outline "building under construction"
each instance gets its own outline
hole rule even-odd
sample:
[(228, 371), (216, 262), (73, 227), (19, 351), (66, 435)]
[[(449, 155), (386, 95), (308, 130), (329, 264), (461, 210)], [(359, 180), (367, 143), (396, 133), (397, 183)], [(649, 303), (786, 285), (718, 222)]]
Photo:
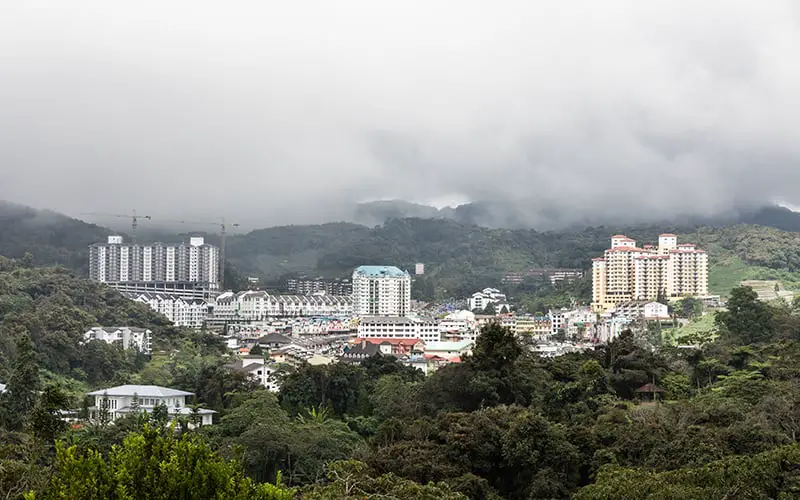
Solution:
[(169, 293), (188, 299), (208, 299), (220, 294), (220, 253), (218, 247), (206, 244), (203, 237), (192, 237), (189, 241), (178, 244), (153, 243), (149, 244), (124, 243), (122, 236), (109, 236), (107, 243), (97, 243), (89, 246), (89, 279), (105, 283), (123, 292), (135, 293), (150, 292)]

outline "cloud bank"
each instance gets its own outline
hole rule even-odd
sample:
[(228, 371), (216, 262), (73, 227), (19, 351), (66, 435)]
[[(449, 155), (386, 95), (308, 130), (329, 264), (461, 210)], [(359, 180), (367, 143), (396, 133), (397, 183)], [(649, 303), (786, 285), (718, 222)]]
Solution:
[(773, 201), (800, 205), (800, 4), (795, 1), (574, 1), (570, 2), (410, 0), (362, 0), (275, 2), (145, 1), (128, 3), (82, 0), (70, 3), (31, 0), (0, 5), (0, 198), (71, 213), (138, 211), (156, 216), (233, 219), (252, 225), (316, 222), (346, 217), (353, 202), (392, 198), (447, 204), (441, 200), (508, 201), (534, 220), (543, 213), (556, 212), (564, 220), (649, 214), (657, 218), (677, 213), (717, 213), (734, 207)]

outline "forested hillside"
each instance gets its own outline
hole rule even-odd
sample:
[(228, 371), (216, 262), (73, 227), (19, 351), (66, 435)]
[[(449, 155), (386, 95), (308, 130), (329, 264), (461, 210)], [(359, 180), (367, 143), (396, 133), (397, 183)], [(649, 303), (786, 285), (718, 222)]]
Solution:
[[(800, 286), (800, 234), (757, 225), (699, 226), (656, 225), (629, 227), (615, 226), (588, 228), (577, 231), (541, 232), (528, 229), (495, 229), (463, 224), (446, 218), (430, 219), (389, 219), (385, 224), (371, 228), (351, 223), (275, 227), (228, 237), (229, 276), (260, 275), (268, 285), (278, 285), (286, 275), (305, 273), (335, 277), (348, 275), (354, 267), (367, 263), (394, 264), (411, 270), (416, 262), (426, 263), (426, 274), (414, 289), (420, 298), (463, 296), (478, 287), (498, 285), (504, 274), (539, 267), (563, 267), (588, 268), (591, 259), (608, 247), (610, 234), (623, 233), (642, 242), (654, 241), (660, 232), (675, 232), (684, 242), (694, 242), (709, 251), (711, 259), (710, 284), (712, 292), (726, 294), (743, 279), (782, 279), (789, 288)], [(0, 205), (0, 255), (22, 258), (29, 251), (36, 265), (62, 264), (85, 277), (87, 261), (87, 245), (103, 240), (110, 230), (53, 213), (4, 203)], [(799, 227), (797, 213), (773, 207), (743, 217), (747, 220), (787, 228)], [(186, 235), (158, 233), (160, 239), (183, 240)], [(246, 280), (229, 280), (228, 286), (242, 286)], [(216, 243), (215, 235), (208, 235), (211, 242)]]
[(150, 381), (163, 376), (165, 384), (198, 393), (195, 403), (219, 411), (215, 425), (192, 429), (190, 416), (166, 428), (163, 414), (136, 412), (111, 424), (99, 421), (71, 430), (57, 418), (58, 410), (69, 407), (58, 385), (39, 383), (41, 363), (21, 336), (10, 370), (9, 387), (0, 399), (0, 496), (19, 499), (24, 491), (38, 492), (36, 498), (125, 498), (119, 491), (135, 492), (137, 498), (189, 498), (334, 499), (392, 498), (437, 499), (623, 498), (628, 499), (675, 498), (796, 498), (800, 493), (798, 437), (800, 433), (800, 306), (762, 304), (751, 289), (734, 289), (727, 312), (717, 314), (718, 338), (695, 339), (703, 345), (695, 349), (653, 348), (650, 337), (640, 338), (628, 332), (597, 350), (549, 359), (533, 356), (513, 333), (494, 323), (482, 330), (471, 355), (428, 376), (379, 354), (357, 365), (304, 366), (286, 371), (278, 397), (220, 368), (211, 354), (215, 348), (197, 338), (184, 342), (168, 364), (149, 363), (136, 379)]
[(314, 273), (331, 276), (344, 276), (363, 263), (395, 264), (410, 270), (417, 261), (426, 263), (426, 275), (421, 281), (433, 284), (438, 296), (465, 295), (480, 287), (499, 284), (504, 273), (538, 267), (567, 267), (587, 269), (593, 257), (599, 256), (609, 245), (611, 235), (622, 232), (642, 243), (657, 241), (658, 233), (677, 232), (681, 241), (696, 243), (708, 251), (711, 259), (710, 280), (712, 292), (726, 294), (743, 279), (783, 279), (789, 287), (800, 283), (800, 255), (799, 234), (761, 226), (745, 225), (689, 228), (657, 226), (587, 228), (581, 231), (553, 232), (495, 229), (463, 225), (446, 219), (395, 219), (373, 228), (344, 223), (315, 226), (293, 226), (264, 229), (230, 239), (229, 255), (233, 264), (242, 271), (273, 278), (292, 273)]
[(34, 209), (6, 202), (0, 201), (0, 255), (11, 258), (22, 258), (28, 251), (33, 255), (36, 265), (63, 265), (78, 272), (82, 275), (86, 273), (87, 265), (87, 248), (89, 244), (104, 240), (111, 231), (106, 228), (91, 224), (54, 212)]

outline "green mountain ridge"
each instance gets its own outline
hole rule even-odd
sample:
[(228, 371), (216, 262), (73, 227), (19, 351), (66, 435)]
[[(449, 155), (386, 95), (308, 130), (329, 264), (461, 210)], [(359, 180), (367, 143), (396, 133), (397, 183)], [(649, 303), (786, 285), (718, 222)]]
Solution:
[[(479, 287), (498, 285), (506, 273), (545, 267), (589, 268), (591, 258), (602, 255), (612, 234), (624, 233), (642, 243), (655, 240), (660, 232), (678, 233), (681, 241), (696, 243), (709, 252), (711, 260), (709, 281), (711, 292), (725, 295), (743, 279), (781, 279), (787, 288), (800, 288), (800, 234), (766, 226), (739, 224), (724, 226), (704, 226), (657, 224), (633, 226), (602, 226), (570, 231), (538, 231), (531, 229), (493, 229), (441, 218), (390, 219), (380, 226), (370, 227), (344, 222), (266, 228), (228, 237), (227, 256), (234, 272), (261, 277), (268, 286), (280, 286), (286, 276), (303, 274), (333, 277), (347, 276), (359, 264), (392, 264), (411, 270), (417, 261), (426, 264), (426, 274), (421, 279), (426, 287), (434, 289), (437, 297), (462, 296)], [(112, 230), (55, 213), (0, 202), (0, 255), (19, 259), (30, 251), (36, 265), (62, 265), (82, 275), (86, 273), (88, 244), (103, 240)], [(744, 219), (789, 228), (800, 228), (800, 215), (786, 209), (772, 208), (749, 215)], [(176, 234), (167, 239), (178, 240), (186, 235)], [(215, 235), (207, 235), (212, 243), (217, 243)]]

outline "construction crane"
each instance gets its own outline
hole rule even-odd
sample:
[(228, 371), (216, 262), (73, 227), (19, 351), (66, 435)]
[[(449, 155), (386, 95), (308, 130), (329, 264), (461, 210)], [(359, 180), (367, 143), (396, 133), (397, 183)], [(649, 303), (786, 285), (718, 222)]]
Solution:
[(138, 219), (140, 218), (148, 220), (151, 220), (151, 216), (148, 215), (142, 216), (137, 215), (136, 210), (132, 209), (132, 214), (120, 214), (98, 213), (82, 213), (79, 215), (85, 216), (106, 217), (123, 218), (127, 218), (131, 219), (131, 236), (132, 244), (136, 244), (136, 236), (138, 225)]
[(221, 287), (225, 284), (224, 280), (226, 256), (226, 235), (228, 227), (238, 227), (241, 225), (237, 223), (226, 223), (223, 217), (220, 222), (191, 221), (181, 220), (165, 220), (160, 222), (200, 225), (211, 225), (220, 227), (221, 245), (220, 243), (219, 275), (219, 280)]

